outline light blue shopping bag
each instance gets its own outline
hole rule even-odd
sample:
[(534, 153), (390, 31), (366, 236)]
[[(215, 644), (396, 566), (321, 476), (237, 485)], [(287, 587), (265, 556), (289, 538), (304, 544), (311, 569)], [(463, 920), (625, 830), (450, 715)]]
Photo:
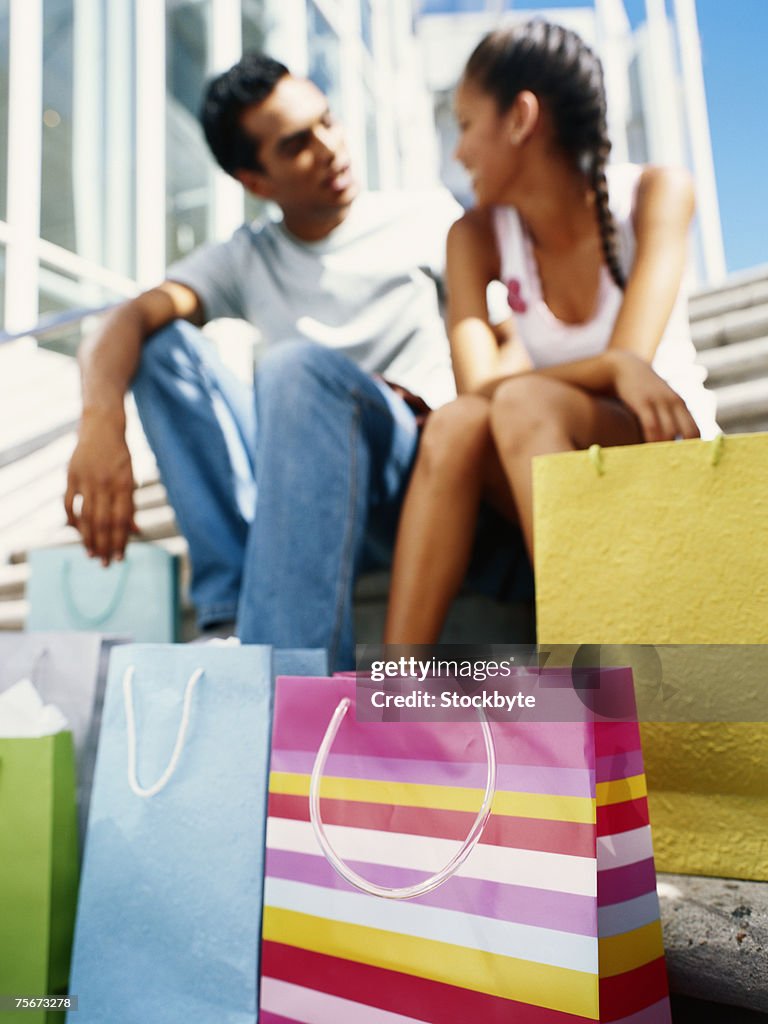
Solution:
[(56, 630), (83, 630), (122, 635), (143, 642), (172, 642), (179, 637), (180, 617), (178, 559), (157, 545), (137, 542), (128, 544), (124, 561), (103, 567), (97, 559), (90, 559), (80, 545), (33, 550), (29, 555), (30, 577), (27, 591), (30, 608), (27, 624), (29, 631)]
[(275, 652), (268, 647), (205, 644), (197, 645), (124, 645), (111, 654), (81, 881), (70, 990), (79, 1000), (79, 1010), (68, 1018), (72, 1024), (255, 1024), (257, 1017), (257, 983), (262, 904), (264, 842), (274, 670), (324, 672), (326, 656), (320, 651)]

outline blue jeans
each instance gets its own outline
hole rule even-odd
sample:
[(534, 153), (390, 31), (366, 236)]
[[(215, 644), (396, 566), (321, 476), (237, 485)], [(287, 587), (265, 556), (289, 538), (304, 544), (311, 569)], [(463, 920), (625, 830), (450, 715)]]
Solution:
[(392, 543), (397, 516), (417, 448), (418, 430), (414, 415), (400, 397), (335, 350), (297, 340), (274, 345), (260, 361), (253, 390), (238, 380), (221, 364), (212, 346), (192, 325), (177, 321), (148, 339), (132, 386), (140, 416), (183, 535), (188, 540), (192, 570), (191, 593), (201, 626), (236, 618), (238, 635), (245, 643), (270, 643), (280, 647), (326, 647), (332, 668), (348, 668), (354, 665), (352, 594), (367, 534), (386, 546)]

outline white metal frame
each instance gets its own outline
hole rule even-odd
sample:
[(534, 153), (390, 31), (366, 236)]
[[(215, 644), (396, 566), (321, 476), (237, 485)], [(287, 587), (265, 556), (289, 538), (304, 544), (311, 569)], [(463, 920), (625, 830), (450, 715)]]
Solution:
[(675, 20), (677, 27), (682, 75), (683, 93), (687, 110), (692, 167), (696, 182), (698, 204), (698, 220), (707, 282), (714, 284), (720, 282), (726, 275), (725, 258), (705, 90), (695, 0), (674, 0)]
[(105, 130), (106, 136), (105, 196), (104, 213), (106, 218), (105, 255), (107, 265), (128, 275), (133, 273), (136, 211), (134, 196), (132, 147), (135, 119), (135, 92), (125, 87), (133, 78), (133, 49), (136, 40), (132, 0), (110, 0), (108, 7), (106, 46), (106, 72), (105, 76), (107, 101)]
[[(209, 51), (209, 74), (215, 74), (226, 70), (240, 59), (242, 51), (242, 16), (240, 0), (212, 0), (211, 43)], [(212, 171), (212, 187), (213, 191), (211, 207), (210, 233), (213, 238), (222, 238), (233, 232), (244, 220), (244, 194), (242, 186), (227, 174)]]
[(136, 0), (136, 241), (138, 282), (143, 286), (155, 285), (163, 278), (165, 269), (166, 207), (166, 80), (165, 72), (166, 16), (165, 4), (154, 0)]
[(7, 242), (5, 288), (5, 320), (8, 331), (20, 330), (36, 321), (38, 312), (38, 263), (36, 245), (40, 232), (41, 160), (42, 148), (41, 114), (42, 110), (43, 0), (10, 0), (9, 62), (9, 101), (7, 167)]

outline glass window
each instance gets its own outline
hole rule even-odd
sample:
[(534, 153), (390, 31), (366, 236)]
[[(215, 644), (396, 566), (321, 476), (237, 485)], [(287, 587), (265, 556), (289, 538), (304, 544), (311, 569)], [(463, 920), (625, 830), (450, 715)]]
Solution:
[(328, 98), (331, 109), (336, 116), (342, 115), (341, 89), (341, 49), (338, 35), (314, 2), (309, 2), (307, 9), (309, 68), (308, 76)]
[(369, 52), (373, 53), (373, 29), (371, 0), (359, 0), (361, 35), (362, 39)]
[(265, 21), (264, 0), (242, 0), (242, 52), (259, 51), (263, 49), (265, 40)]
[(630, 117), (627, 127), (628, 154), (630, 162), (639, 163), (645, 163), (648, 159), (648, 150), (645, 119), (643, 108), (638, 59), (636, 55), (631, 61), (629, 67)]
[[(77, 251), (76, 236), (73, 168), (74, 16), (72, 0), (44, 0), (42, 149), (42, 168), (41, 237), (72, 251)], [(90, 181), (92, 196), (100, 191), (100, 181)], [(90, 54), (88, 60), (99, 61), (98, 54)], [(87, 130), (93, 130), (98, 126), (92, 121)], [(95, 255), (89, 252), (89, 259)]]
[(167, 231), (166, 258), (169, 263), (193, 250), (209, 237), (212, 193), (211, 186), (212, 163), (198, 118), (200, 102), (208, 74), (208, 41), (210, 34), (211, 0), (168, 0), (166, 68), (168, 89), (166, 127), (167, 181)]
[(421, 14), (445, 13), (477, 12), (485, 10), (487, 5), (485, 0), (422, 0), (421, 7)]
[[(242, 0), (242, 44), (243, 52), (259, 51), (264, 48), (266, 35), (265, 28), (266, 23), (264, 6), (264, 0)], [(246, 191), (244, 209), (245, 219), (249, 221), (260, 218), (264, 214), (266, 203)]]
[(0, 328), (5, 324), (5, 309), (4, 305), (5, 299), (5, 278), (6, 254), (4, 245), (0, 243)]
[(134, 139), (134, 0), (111, 0), (110, 4), (86, 5), (67, 0), (45, 0), (43, 14), (43, 80), (41, 198), (41, 237), (79, 255), (131, 277), (135, 272)]
[(7, 216), (7, 159), (8, 105), (9, 43), (9, 0), (0, 0), (0, 220), (5, 220)]
[[(125, 297), (76, 275), (42, 266), (40, 269), (39, 314), (41, 320), (75, 309), (97, 308), (117, 302)], [(41, 341), (42, 347), (74, 356), (83, 333), (83, 323), (64, 326)]]
[(375, 96), (370, 87), (366, 84), (364, 88), (365, 106), (365, 130), (367, 177), (368, 188), (373, 190), (380, 188), (380, 168), (378, 142), (378, 126)]

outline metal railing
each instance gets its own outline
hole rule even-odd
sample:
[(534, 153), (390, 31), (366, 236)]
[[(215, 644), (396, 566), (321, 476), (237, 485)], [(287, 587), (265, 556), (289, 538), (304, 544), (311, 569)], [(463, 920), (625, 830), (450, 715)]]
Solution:
[(117, 302), (95, 307), (82, 307), (57, 313), (49, 314), (41, 318), (36, 324), (25, 330), (12, 332), (0, 331), (0, 345), (32, 336), (38, 340), (52, 340), (66, 333), (73, 328), (79, 326), (87, 317), (100, 315), (114, 308), (122, 303)]

